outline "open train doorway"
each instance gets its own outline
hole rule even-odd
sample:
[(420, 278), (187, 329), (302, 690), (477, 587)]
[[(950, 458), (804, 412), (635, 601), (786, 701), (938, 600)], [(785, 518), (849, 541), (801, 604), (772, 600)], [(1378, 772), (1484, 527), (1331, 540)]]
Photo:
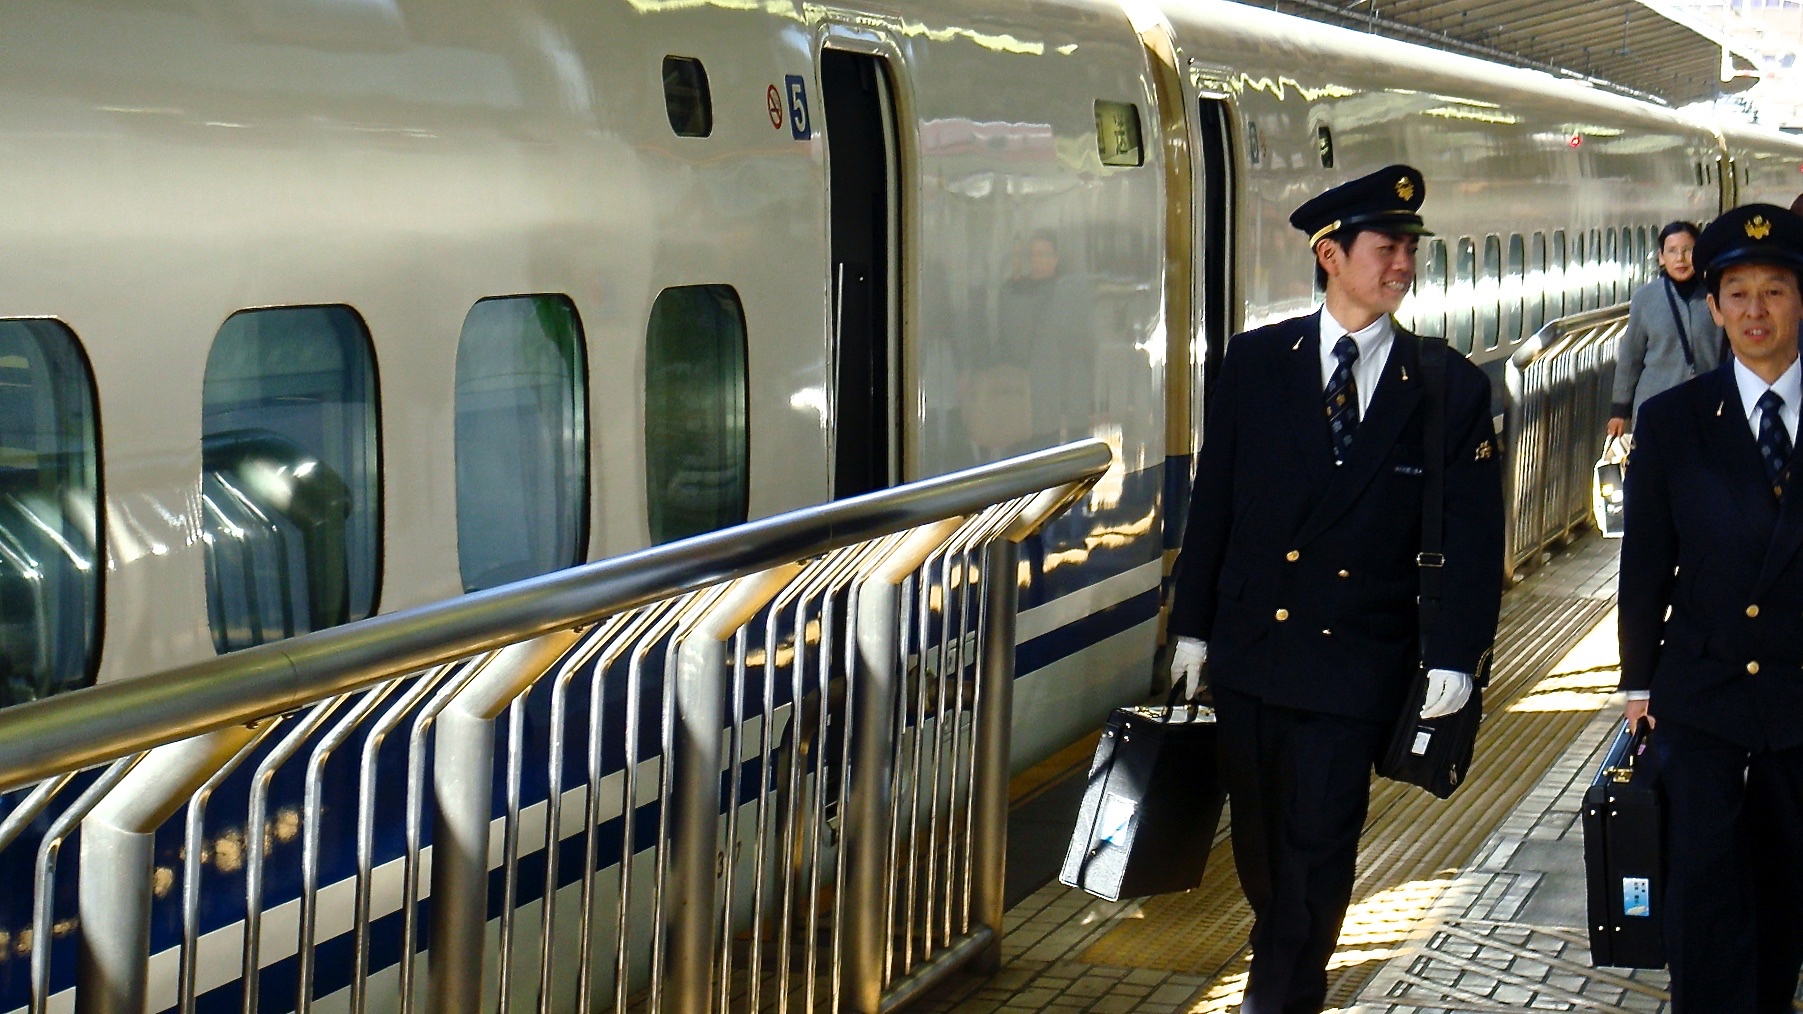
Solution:
[(832, 344), (829, 358), (833, 427), (830, 436), (834, 497), (843, 498), (889, 487), (901, 481), (903, 467), (899, 418), (901, 381), (899, 293), (899, 155), (892, 79), (887, 62), (880, 57), (826, 48), (821, 52), (821, 78), (826, 126), (829, 179)]
[(1197, 335), (1202, 345), (1193, 417), (1200, 426), (1202, 409), (1235, 324), (1232, 313), (1231, 276), (1233, 247), (1232, 166), (1229, 143), (1229, 112), (1226, 100), (1203, 97), (1198, 100), (1198, 120), (1201, 177), (1197, 182), (1197, 246), (1200, 262), (1195, 276), (1197, 288), (1196, 301), (1201, 317)]

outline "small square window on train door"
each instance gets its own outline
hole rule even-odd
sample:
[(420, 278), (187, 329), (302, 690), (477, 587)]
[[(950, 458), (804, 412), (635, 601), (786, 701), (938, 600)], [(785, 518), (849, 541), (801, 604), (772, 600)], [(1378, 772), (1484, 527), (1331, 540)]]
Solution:
[(1316, 137), (1317, 147), (1320, 164), (1323, 168), (1333, 168), (1335, 164), (1332, 131), (1327, 125), (1318, 125), (1316, 129)]
[(661, 65), (667, 117), (673, 130), (678, 136), (693, 137), (706, 137), (711, 134), (712, 122), (711, 99), (705, 68), (698, 59), (678, 56), (665, 56)]
[(1142, 129), (1136, 104), (1096, 100), (1094, 104), (1098, 151), (1102, 165), (1130, 167), (1143, 165)]

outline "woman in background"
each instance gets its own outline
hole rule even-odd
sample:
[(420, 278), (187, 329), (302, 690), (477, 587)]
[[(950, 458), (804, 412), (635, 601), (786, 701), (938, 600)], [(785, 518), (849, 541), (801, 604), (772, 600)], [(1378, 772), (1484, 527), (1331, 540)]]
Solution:
[(1626, 435), (1642, 402), (1692, 377), (1714, 370), (1721, 363), (1722, 332), (1710, 314), (1705, 290), (1691, 260), (1699, 229), (1690, 222), (1674, 221), (1660, 230), (1658, 259), (1661, 275), (1633, 292), (1628, 325), (1620, 346), (1607, 433), (1612, 438)]

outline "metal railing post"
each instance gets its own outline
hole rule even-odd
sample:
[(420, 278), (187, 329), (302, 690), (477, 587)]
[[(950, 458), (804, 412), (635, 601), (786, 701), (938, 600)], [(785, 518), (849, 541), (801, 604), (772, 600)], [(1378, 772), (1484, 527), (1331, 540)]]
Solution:
[(980, 636), (982, 640), (978, 691), (979, 709), (975, 719), (975, 750), (973, 795), (971, 923), (994, 931), (990, 943), (971, 963), (977, 973), (991, 976), (1002, 969), (1001, 939), (1005, 909), (1004, 890), (1007, 835), (1009, 765), (1018, 593), (1018, 543), (1006, 537), (993, 540), (985, 550), (982, 576), (984, 591)]
[(900, 585), (957, 531), (963, 519), (950, 519), (913, 531), (860, 582), (855, 633), (855, 667), (849, 687), (851, 759), (842, 826), (846, 881), (841, 887), (845, 912), (843, 973), (847, 987), (845, 1006), (858, 1014), (878, 1014), (882, 999), (888, 917), (887, 892), (894, 740), (902, 676), (897, 648), (900, 622)]
[(726, 648), (732, 633), (747, 622), (803, 569), (799, 564), (790, 564), (737, 580), (681, 637), (674, 683), (676, 716), (671, 757), (670, 839), (665, 882), (667, 894), (663, 932), (667, 947), (662, 1010), (682, 1014), (704, 1014), (712, 1009), (714, 968), (724, 924), (715, 906), (715, 885), (723, 860), (718, 848), (723, 739), (729, 690)]
[(148, 1009), (151, 901), (153, 890), (155, 832), (220, 768), (232, 762), (257, 735), (253, 728), (237, 726), (155, 749), (97, 803), (81, 823), (78, 905), (81, 926), (76, 1003), (78, 1014), (135, 1013)]
[(435, 733), (433, 783), (434, 813), (431, 872), (428, 1010), (435, 1014), (482, 1011), (485, 1003), (484, 964), (488, 890), (489, 837), (493, 804), (495, 720), (510, 702), (553, 666), (580, 637), (579, 631), (559, 631), (498, 650), (437, 718)]

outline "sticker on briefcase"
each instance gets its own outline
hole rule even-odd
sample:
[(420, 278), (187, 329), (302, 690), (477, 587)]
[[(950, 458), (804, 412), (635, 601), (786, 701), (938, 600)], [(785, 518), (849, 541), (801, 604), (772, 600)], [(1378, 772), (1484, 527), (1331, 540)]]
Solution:
[(1414, 755), (1425, 755), (1428, 749), (1433, 734), (1432, 729), (1418, 728), (1410, 751)]
[(1624, 915), (1634, 917), (1649, 917), (1651, 913), (1650, 908), (1650, 879), (1643, 877), (1622, 877)]
[(1105, 795), (1099, 826), (1098, 840), (1116, 845), (1124, 844), (1127, 830), (1136, 810), (1136, 805), (1134, 801), (1112, 793)]

